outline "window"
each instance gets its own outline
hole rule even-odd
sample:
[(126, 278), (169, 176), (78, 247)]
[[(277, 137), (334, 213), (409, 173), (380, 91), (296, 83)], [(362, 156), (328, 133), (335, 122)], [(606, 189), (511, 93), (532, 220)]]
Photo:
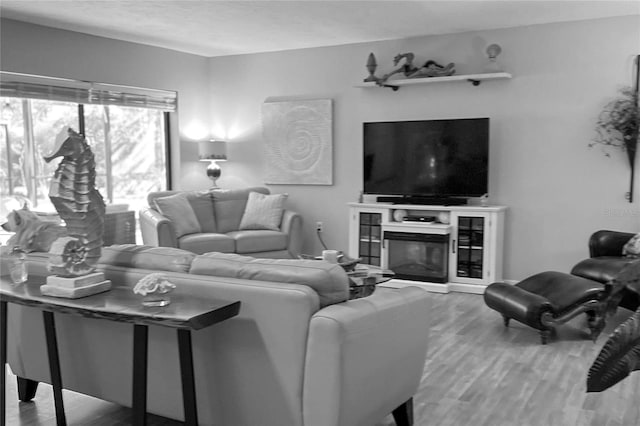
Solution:
[[(96, 159), (96, 186), (108, 204), (128, 204), (130, 210), (138, 210), (146, 204), (146, 197), (149, 192), (166, 189), (168, 185), (167, 125), (169, 112), (175, 110), (176, 99), (175, 92), (168, 92), (23, 75), (3, 72), (0, 84), (0, 197), (10, 199), (23, 198), (30, 201), (31, 207), (39, 211), (55, 211), (48, 198), (49, 184), (59, 160), (47, 164), (42, 158), (51, 152), (57, 134), (67, 126), (85, 135)], [(6, 214), (7, 206), (0, 206), (0, 213)]]

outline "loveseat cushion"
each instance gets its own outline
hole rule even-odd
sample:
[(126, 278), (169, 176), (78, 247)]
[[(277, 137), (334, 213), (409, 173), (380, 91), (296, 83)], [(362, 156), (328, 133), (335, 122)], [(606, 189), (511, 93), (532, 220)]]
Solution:
[(214, 202), (214, 208), (216, 220), (217, 232), (221, 233), (225, 233), (238, 230), (243, 216), (247, 201), (250, 192), (258, 192), (264, 194), (269, 194), (269, 189), (262, 187), (252, 187), (250, 188), (226, 190), (218, 189), (211, 191)]
[[(235, 252), (240, 254), (262, 252), (280, 250), (287, 250), (287, 234), (279, 231), (263, 230), (244, 230), (242, 231), (235, 231), (225, 234), (235, 241)], [(219, 251), (223, 250), (215, 250)]]
[(338, 264), (331, 264), (323, 261), (291, 259), (266, 259), (254, 258), (237, 254), (217, 253), (213, 252), (197, 256), (191, 264), (190, 274), (208, 275), (275, 282), (307, 285), (315, 290), (319, 297), (320, 307), (343, 302), (349, 299), (349, 282), (345, 271)]
[(189, 272), (192, 261), (197, 255), (192, 252), (176, 248), (166, 247), (155, 247), (131, 244), (125, 244), (121, 245), (114, 245), (102, 248), (101, 255), (98, 263), (107, 265), (164, 271), (179, 272)]
[(187, 250), (199, 254), (216, 251), (217, 252), (232, 253), (236, 251), (236, 244), (233, 238), (227, 234), (211, 233), (202, 233), (198, 234), (186, 235), (178, 239), (178, 243), (181, 249)]

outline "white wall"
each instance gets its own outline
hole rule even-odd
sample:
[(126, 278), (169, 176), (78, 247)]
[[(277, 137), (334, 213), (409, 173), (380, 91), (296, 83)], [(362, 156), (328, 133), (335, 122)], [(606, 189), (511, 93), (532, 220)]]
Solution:
[[(290, 193), (290, 206), (304, 214), (307, 237), (305, 252), (316, 253), (321, 248), (314, 235), (315, 221), (324, 221), (327, 244), (337, 248), (347, 248), (347, 202), (356, 201), (362, 186), (362, 125), (364, 121), (486, 116), (491, 118), (490, 196), (493, 203), (509, 206), (506, 225), (505, 278), (516, 279), (547, 269), (568, 271), (575, 262), (587, 255), (586, 239), (594, 229), (614, 229), (640, 231), (640, 182), (636, 182), (636, 203), (625, 202), (629, 173), (622, 151), (607, 158), (598, 150), (586, 148), (594, 135), (594, 124), (600, 110), (616, 93), (617, 88), (632, 82), (632, 60), (640, 43), (640, 23), (638, 17), (624, 17), (564, 24), (554, 24), (334, 47), (206, 59), (198, 56), (2, 19), (0, 38), (0, 66), (2, 70), (163, 89), (178, 90), (180, 135), (172, 147), (177, 187), (192, 189), (209, 187), (204, 164), (196, 161), (196, 147), (183, 139), (207, 136), (228, 136), (232, 143), (220, 182), (222, 186), (262, 185), (264, 168), (260, 123), (260, 106), (267, 98), (275, 100), (330, 98), (334, 100), (334, 186), (271, 185), (271, 191)], [(433, 59), (457, 64), (458, 75), (482, 70), (485, 47), (494, 42), (502, 45), (501, 64), (515, 76), (512, 80), (485, 82), (476, 88), (466, 83), (434, 84), (401, 88), (397, 93), (387, 89), (362, 89), (352, 87), (368, 75), (365, 64), (370, 51), (378, 58), (378, 75), (390, 70), (394, 54), (413, 51), (420, 60)]]
[[(597, 149), (588, 149), (599, 111), (621, 86), (631, 84), (633, 57), (639, 52), (640, 24), (638, 16), (544, 25), (323, 48), (209, 59), (211, 128), (220, 127), (219, 137), (232, 127), (230, 161), (223, 165), (222, 186), (258, 185), (263, 183), (264, 167), (261, 138), (260, 107), (266, 99), (280, 100), (330, 98), (334, 100), (334, 186), (272, 185), (271, 191), (290, 193), (290, 205), (304, 215), (307, 240), (305, 251), (316, 254), (320, 248), (314, 234), (315, 221), (324, 221), (327, 245), (337, 248), (347, 248), (347, 202), (356, 201), (362, 186), (362, 125), (363, 121), (477, 117), (491, 117), (490, 202), (508, 206), (505, 249), (505, 278), (518, 279), (543, 270), (569, 271), (573, 264), (587, 256), (587, 237), (598, 228), (640, 231), (639, 217), (640, 187), (636, 192), (636, 202), (630, 204), (623, 198), (628, 188), (629, 170), (622, 150), (607, 158)], [(396, 92), (386, 89), (364, 89), (352, 87), (368, 75), (365, 64), (370, 51), (377, 55), (379, 75), (392, 69), (392, 57), (400, 52), (414, 52), (420, 60), (434, 59), (441, 63), (455, 62), (458, 74), (481, 72), (485, 61), (484, 48), (494, 42), (504, 49), (499, 58), (505, 69), (513, 74), (513, 80), (489, 81), (477, 87), (462, 82), (405, 87)], [(183, 184), (194, 187), (207, 186), (204, 177)]]
[(208, 94), (203, 91), (208, 82), (207, 59), (200, 56), (94, 36), (2, 19), (0, 27), (0, 69), (8, 71), (64, 78), (135, 86), (149, 88), (173, 90), (178, 92), (178, 115), (172, 126), (173, 140), (177, 142), (172, 145), (173, 173), (174, 187), (179, 188), (198, 165), (188, 160), (181, 168), (181, 159), (197, 158), (197, 150), (194, 144), (185, 142), (193, 128), (192, 123), (202, 122), (208, 115)]

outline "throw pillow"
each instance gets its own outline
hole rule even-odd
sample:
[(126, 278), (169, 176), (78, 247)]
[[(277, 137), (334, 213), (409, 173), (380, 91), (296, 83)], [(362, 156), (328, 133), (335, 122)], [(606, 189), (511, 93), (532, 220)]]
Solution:
[(213, 233), (217, 232), (214, 209), (213, 198), (209, 191), (199, 192), (193, 191), (195, 192), (187, 192), (187, 198), (193, 210), (200, 225), (201, 232), (206, 233)]
[(182, 237), (183, 235), (197, 233), (201, 232), (201, 228), (198, 220), (186, 193), (180, 193), (165, 197), (156, 198), (155, 203), (158, 211), (171, 220), (174, 227), (175, 233), (178, 238)]
[(251, 192), (248, 197), (247, 203), (245, 209), (239, 228), (240, 230), (259, 229), (275, 230), (276, 231), (280, 230), (280, 226), (284, 209), (284, 204), (288, 194), (279, 194), (267, 195), (256, 192)]
[(640, 257), (640, 232), (631, 238), (623, 247), (623, 255), (629, 257)]

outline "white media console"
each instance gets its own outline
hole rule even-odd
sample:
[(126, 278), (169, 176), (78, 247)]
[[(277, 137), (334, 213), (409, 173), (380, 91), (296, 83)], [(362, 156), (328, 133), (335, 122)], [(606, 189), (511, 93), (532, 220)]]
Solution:
[[(377, 203), (349, 203), (349, 255), (361, 258), (363, 263), (376, 265), (393, 270), (397, 277), (383, 285), (394, 287), (413, 285), (423, 287), (431, 291), (445, 293), (456, 291), (482, 294), (487, 285), (502, 280), (504, 217), (507, 208), (503, 206), (456, 206)], [(404, 220), (405, 216), (413, 220)]]

